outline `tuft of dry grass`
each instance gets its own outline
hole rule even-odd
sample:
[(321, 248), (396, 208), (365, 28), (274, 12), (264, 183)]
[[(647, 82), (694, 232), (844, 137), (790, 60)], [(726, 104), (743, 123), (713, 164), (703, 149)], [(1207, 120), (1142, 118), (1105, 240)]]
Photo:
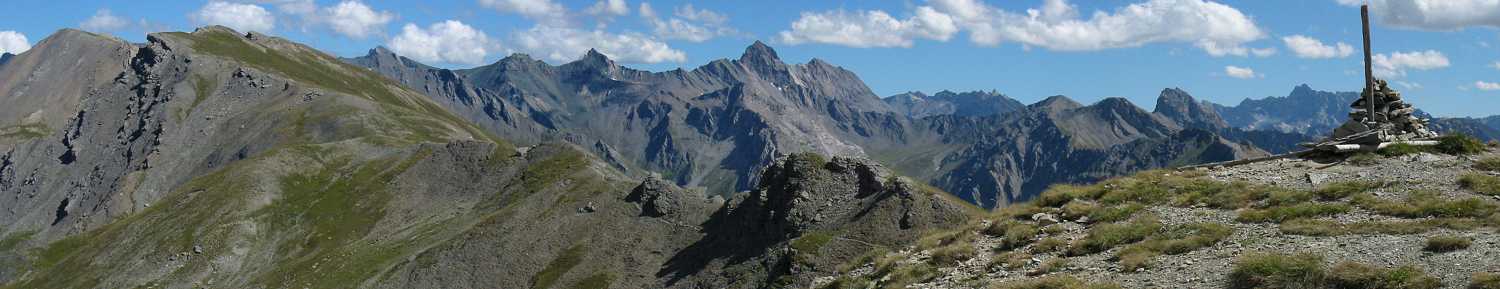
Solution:
[(1123, 287), (1113, 283), (1093, 283), (1084, 281), (1069, 275), (1063, 274), (1037, 278), (993, 284), (987, 287), (989, 289), (1118, 289)]
[(1435, 236), (1427, 238), (1424, 250), (1430, 252), (1443, 253), (1456, 251), (1466, 249), (1472, 245), (1472, 239), (1467, 237), (1453, 236)]
[(1467, 189), (1481, 194), (1493, 196), (1500, 196), (1500, 177), (1498, 177), (1476, 173), (1472, 173), (1461, 176), (1458, 182), (1461, 188)]
[(1145, 215), (1125, 223), (1114, 223), (1097, 225), (1092, 228), (1084, 238), (1074, 242), (1067, 251), (1067, 255), (1078, 256), (1102, 252), (1119, 245), (1134, 243), (1144, 240), (1161, 229), (1162, 225), (1157, 216)]
[(1492, 273), (1485, 273), (1481, 272), (1473, 275), (1470, 282), (1466, 288), (1469, 289), (1500, 289), (1500, 274)]
[(1345, 262), (1337, 265), (1329, 272), (1326, 282), (1330, 288), (1390, 288), (1413, 289), (1432, 289), (1443, 288), (1440, 280), (1427, 274), (1420, 268), (1408, 265), (1396, 268), (1385, 268), (1350, 262)]

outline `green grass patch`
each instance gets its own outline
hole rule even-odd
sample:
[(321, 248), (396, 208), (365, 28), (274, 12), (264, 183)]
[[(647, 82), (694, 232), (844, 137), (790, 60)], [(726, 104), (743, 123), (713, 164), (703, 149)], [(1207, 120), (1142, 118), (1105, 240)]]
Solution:
[(1033, 255), (1022, 252), (1015, 251), (1011, 251), (994, 255), (987, 267), (989, 270), (1012, 270), (1019, 269), (1027, 265)]
[(1293, 220), (1280, 224), (1280, 231), (1285, 234), (1312, 236), (1370, 235), (1408, 235), (1425, 233), (1441, 228), (1456, 230), (1470, 230), (1485, 226), (1481, 222), (1470, 218), (1432, 218), (1432, 219), (1401, 221), (1365, 221), (1343, 224), (1327, 220), (1307, 219)]
[(1424, 251), (1441, 253), (1450, 252), (1466, 249), (1472, 245), (1472, 239), (1467, 237), (1455, 236), (1448, 236), (1434, 236), (1427, 238), (1424, 248)]
[(1144, 240), (1161, 229), (1162, 225), (1157, 216), (1145, 215), (1136, 218), (1128, 222), (1103, 224), (1097, 225), (1090, 229), (1087, 236), (1074, 242), (1067, 251), (1069, 256), (1078, 256), (1101, 252), (1105, 251), (1116, 246), (1138, 242)]
[(1494, 214), (1498, 206), (1492, 201), (1476, 198), (1465, 198), (1457, 200), (1445, 200), (1438, 193), (1427, 191), (1414, 191), (1409, 194), (1405, 201), (1398, 201), (1384, 200), (1369, 194), (1356, 195), (1353, 199), (1355, 204), (1365, 209), (1384, 215), (1408, 218), (1440, 217), (1459, 218), (1485, 218)]
[(917, 241), (917, 248), (923, 250), (946, 246), (958, 243), (969, 243), (974, 239), (974, 234), (968, 230), (958, 229), (934, 234), (923, 237)]
[(997, 220), (992, 222), (982, 232), (991, 236), (1000, 237), (1000, 243), (996, 250), (1009, 250), (1025, 246), (1035, 241), (1036, 237), (1040, 234), (1040, 229), (1033, 224), (1010, 220), (1001, 221)]
[(909, 285), (929, 281), (941, 275), (937, 268), (925, 263), (904, 263), (898, 264), (889, 270), (888, 278), (879, 284), (880, 288), (905, 288)]
[(834, 238), (832, 235), (821, 232), (809, 232), (793, 240), (790, 245), (794, 249), (801, 253), (817, 255), (820, 249)]
[(551, 288), (562, 276), (582, 262), (587, 250), (580, 244), (576, 244), (566, 249), (531, 278), (532, 288), (537, 289)]
[(0, 240), (0, 252), (8, 252), (14, 250), (22, 243), (31, 239), (38, 231), (33, 230), (29, 230), (27, 231), (15, 232), (6, 236), (6, 237)]
[(1481, 153), (1486, 151), (1486, 145), (1478, 139), (1468, 135), (1459, 133), (1460, 134), (1452, 134), (1443, 136), (1438, 139), (1439, 144), (1433, 147), (1438, 152), (1453, 155), (1468, 155)]
[(929, 263), (935, 266), (943, 267), (954, 266), (961, 262), (973, 258), (976, 254), (976, 250), (972, 244), (968, 243), (955, 243), (949, 245), (937, 248), (932, 250)]
[(1483, 174), (1473, 173), (1462, 175), (1458, 182), (1461, 188), (1467, 189), (1481, 194), (1493, 196), (1500, 196), (1500, 177), (1497, 177)]
[(867, 278), (855, 276), (840, 276), (818, 288), (821, 289), (862, 289), (871, 288), (875, 283)]
[(616, 278), (614, 274), (606, 272), (600, 272), (602, 273), (597, 273), (581, 280), (569, 287), (571, 289), (603, 289), (608, 288)]
[(1384, 187), (1386, 183), (1371, 181), (1346, 181), (1327, 184), (1311, 192), (1320, 199), (1326, 201), (1334, 201), (1343, 199), (1353, 195)]
[(1500, 157), (1492, 156), (1483, 158), (1477, 161), (1473, 164), (1473, 168), (1479, 170), (1495, 172), (1500, 172)]
[(1067, 269), (1067, 268), (1070, 263), (1069, 259), (1062, 257), (1055, 257), (1041, 262), (1035, 270), (1027, 273), (1030, 276), (1036, 276), (1048, 274), (1056, 272), (1060, 272)]
[(1042, 253), (1059, 252), (1066, 249), (1069, 243), (1063, 239), (1055, 237), (1051, 237), (1049, 238), (1044, 238), (1037, 242), (1033, 248), (1033, 252), (1038, 253)]
[(206, 100), (215, 90), (218, 84), (217, 80), (210, 79), (202, 75), (195, 74), (193, 77), (194, 79), (194, 87), (195, 97), (188, 109), (189, 113), (194, 109), (202, 102)]
[(589, 165), (586, 155), (575, 150), (567, 149), (560, 150), (559, 154), (539, 162), (527, 166), (522, 175), (522, 188), (528, 192), (538, 192), (581, 170)]
[(0, 128), (0, 139), (32, 139), (47, 137), (49, 129), (43, 124), (37, 123), (30, 123), (28, 124), (24, 124), (11, 126)]
[(1144, 241), (1127, 247), (1116, 253), (1115, 258), (1119, 260), (1123, 271), (1132, 272), (1139, 268), (1148, 268), (1153, 257), (1161, 255), (1174, 255), (1187, 253), (1202, 248), (1211, 246), (1230, 236), (1233, 232), (1232, 228), (1221, 224), (1209, 223), (1195, 223), (1172, 228), (1162, 233), (1154, 235)]
[(1326, 282), (1330, 288), (1415, 289), (1432, 289), (1443, 288), (1440, 280), (1427, 274), (1420, 268), (1413, 266), (1404, 266), (1396, 268), (1385, 268), (1350, 262), (1345, 262), (1333, 267), (1329, 272)]
[(1094, 283), (1085, 281), (1069, 275), (1054, 275), (1045, 277), (1014, 281), (995, 284), (988, 287), (990, 289), (1118, 289), (1123, 287), (1113, 283)]
[(1345, 213), (1351, 210), (1351, 207), (1345, 204), (1333, 203), (1300, 203), (1296, 204), (1279, 206), (1257, 209), (1249, 209), (1241, 211), (1237, 216), (1237, 220), (1241, 222), (1252, 223), (1281, 223), (1289, 220), (1333, 215)]
[(1466, 288), (1469, 289), (1500, 289), (1500, 274), (1480, 272), (1473, 275), (1470, 282)]
[(1305, 253), (1293, 255), (1272, 253), (1253, 253), (1242, 256), (1235, 261), (1234, 267), (1227, 277), (1226, 287), (1233, 289), (1279, 288), (1286, 289), (1308, 289), (1323, 288), (1324, 280), (1328, 272), (1323, 263), (1323, 257), (1318, 255)]

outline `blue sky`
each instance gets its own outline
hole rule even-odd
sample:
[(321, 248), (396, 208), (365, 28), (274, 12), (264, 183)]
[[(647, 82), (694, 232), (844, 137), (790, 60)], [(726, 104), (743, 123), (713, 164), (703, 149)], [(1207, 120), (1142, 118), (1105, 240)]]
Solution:
[[(0, 51), (19, 52), (60, 28), (82, 28), (140, 42), (147, 31), (187, 31), (204, 24), (224, 24), (242, 30), (256, 30), (293, 39), (341, 56), (358, 56), (378, 44), (440, 67), (461, 68), (483, 65), (519, 51), (556, 64), (581, 55), (585, 49), (596, 48), (631, 67), (658, 71), (698, 66), (717, 58), (736, 58), (754, 39), (768, 42), (790, 63), (820, 58), (857, 72), (878, 95), (889, 95), (907, 91), (996, 90), (1028, 103), (1059, 93), (1086, 102), (1119, 95), (1149, 109), (1162, 88), (1180, 86), (1199, 98), (1232, 105), (1242, 99), (1284, 95), (1302, 82), (1321, 90), (1354, 91), (1362, 84), (1357, 0), (1255, 1), (1152, 0), (1069, 1), (1062, 0), (756, 1), (595, 0), (579, 1), (521, 0), (404, 1), (361, 0), (161, 1), (54, 1), (20, 0), (7, 2), (8, 16), (0, 19)], [(1440, 116), (1482, 116), (1500, 113), (1500, 5), (1490, 0), (1371, 0), (1375, 16), (1374, 43), (1381, 72), (1421, 108)]]

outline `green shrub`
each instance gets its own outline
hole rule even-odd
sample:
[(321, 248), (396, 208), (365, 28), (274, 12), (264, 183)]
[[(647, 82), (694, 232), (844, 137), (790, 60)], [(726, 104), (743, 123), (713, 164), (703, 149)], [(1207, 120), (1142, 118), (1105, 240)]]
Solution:
[(1114, 223), (1097, 225), (1090, 229), (1086, 237), (1074, 242), (1070, 247), (1067, 253), (1072, 256), (1086, 255), (1105, 251), (1118, 245), (1128, 244), (1138, 242), (1157, 232), (1163, 226), (1158, 218), (1150, 215), (1145, 215), (1125, 223)]
[(1328, 273), (1327, 285), (1332, 288), (1371, 289), (1434, 289), (1443, 287), (1441, 283), (1437, 278), (1428, 275), (1421, 269), (1414, 266), (1404, 266), (1393, 269), (1382, 268), (1351, 262), (1345, 262), (1336, 266)]
[(1332, 203), (1300, 203), (1300, 204), (1277, 206), (1260, 209), (1252, 209), (1241, 211), (1237, 217), (1238, 221), (1247, 223), (1260, 222), (1282, 223), (1289, 220), (1333, 215), (1345, 213), (1351, 209), (1348, 205)]
[(1483, 174), (1473, 173), (1460, 176), (1459, 183), (1460, 187), (1474, 191), (1483, 194), (1493, 196), (1500, 196), (1500, 177), (1497, 177)]
[(1483, 218), (1491, 216), (1497, 210), (1497, 206), (1494, 202), (1478, 198), (1466, 198), (1458, 200), (1445, 200), (1436, 193), (1428, 191), (1417, 191), (1409, 194), (1404, 202), (1383, 200), (1368, 194), (1362, 194), (1354, 196), (1354, 203), (1363, 208), (1385, 215), (1409, 218), (1440, 217), (1461, 218), (1465, 217), (1476, 218)]
[(1360, 153), (1355, 153), (1345, 158), (1345, 162), (1353, 165), (1360, 166), (1368, 166), (1377, 164), (1381, 156), (1377, 154), (1373, 153), (1365, 152), (1358, 152)]
[(1473, 275), (1469, 285), (1465, 288), (1470, 289), (1500, 289), (1500, 274), (1488, 273), (1484, 273), (1480, 272)]
[(994, 284), (988, 287), (990, 289), (1116, 289), (1123, 288), (1118, 285), (1111, 283), (1092, 283), (1084, 281), (1068, 275), (1054, 275), (1045, 277)]
[(1358, 193), (1362, 193), (1385, 186), (1383, 182), (1365, 181), (1347, 181), (1343, 182), (1331, 183), (1313, 191), (1313, 194), (1326, 201), (1333, 201), (1342, 199)]
[(1150, 266), (1150, 260), (1154, 257), (1160, 255), (1173, 255), (1186, 253), (1201, 248), (1211, 246), (1230, 236), (1234, 232), (1231, 228), (1222, 224), (1208, 223), (1194, 223), (1173, 228), (1163, 233), (1155, 235), (1144, 241), (1127, 247), (1116, 253), (1116, 258), (1120, 261), (1123, 272), (1132, 272), (1139, 268), (1146, 268)]
[(1496, 172), (1500, 172), (1500, 157), (1491, 156), (1479, 160), (1472, 166), (1476, 169), (1480, 170)]
[(1238, 259), (1228, 277), (1226, 287), (1233, 289), (1263, 289), (1268, 288), (1291, 289), (1306, 289), (1323, 288), (1324, 279), (1327, 273), (1323, 263), (1323, 257), (1315, 254), (1305, 254), (1290, 255), (1271, 253), (1256, 253), (1243, 256)]
[(1455, 236), (1435, 236), (1427, 238), (1425, 248), (1424, 246), (1424, 251), (1443, 253), (1456, 251), (1466, 249), (1471, 246), (1472, 241), (1471, 238)]
[(1443, 136), (1439, 138), (1439, 144), (1434, 147), (1435, 150), (1442, 153), (1453, 155), (1465, 155), (1481, 153), (1485, 151), (1485, 144), (1474, 137), (1463, 134), (1452, 134)]

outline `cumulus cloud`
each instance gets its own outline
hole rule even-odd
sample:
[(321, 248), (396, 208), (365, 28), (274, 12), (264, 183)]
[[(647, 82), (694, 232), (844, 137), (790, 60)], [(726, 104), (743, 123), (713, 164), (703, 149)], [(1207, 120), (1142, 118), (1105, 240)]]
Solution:
[(349, 0), (330, 7), (322, 8), (323, 21), (326, 21), (331, 29), (340, 34), (353, 38), (365, 38), (379, 33), (386, 24), (395, 19), (395, 15), (387, 11), (376, 11), (358, 0)]
[(562, 5), (549, 0), (479, 0), (481, 5), (487, 7), (503, 12), (518, 14), (538, 22), (544, 22), (551, 25), (566, 25), (567, 9)]
[(100, 9), (92, 16), (79, 24), (79, 27), (84, 30), (99, 32), (114, 31), (122, 29), (130, 25), (130, 21), (115, 15), (108, 9)]
[(1225, 74), (1228, 76), (1241, 79), (1249, 79), (1259, 77), (1264, 76), (1256, 73), (1253, 69), (1249, 68), (1240, 67), (1234, 66), (1225, 66)]
[(649, 2), (642, 2), (639, 7), (639, 12), (642, 18), (653, 27), (653, 33), (657, 36), (667, 39), (674, 39), (695, 42), (707, 41), (716, 37), (735, 34), (736, 30), (727, 26), (728, 17), (716, 12), (705, 9), (695, 9), (690, 3), (677, 7), (674, 12), (675, 17), (660, 18)]
[(1376, 76), (1383, 78), (1397, 78), (1404, 77), (1408, 70), (1429, 70), (1448, 67), (1450, 63), (1448, 58), (1440, 52), (1432, 50), (1425, 51), (1405, 52), (1395, 52), (1389, 55), (1383, 54), (1377, 54), (1372, 56), (1372, 68)]
[[(1500, 1), (1490, 0), (1369, 0), (1372, 17), (1380, 23), (1396, 27), (1424, 30), (1456, 30), (1471, 27), (1500, 27)], [(1357, 0), (1336, 0), (1341, 4), (1351, 6), (1357, 6), (1365, 2)]]
[(1294, 35), (1281, 38), (1286, 45), (1297, 57), (1314, 59), (1323, 58), (1343, 58), (1352, 55), (1355, 51), (1351, 45), (1341, 42), (1330, 45), (1325, 44), (1317, 39), (1302, 35)]
[(485, 33), (459, 21), (448, 20), (432, 24), (425, 28), (409, 23), (404, 26), (401, 33), (389, 41), (388, 45), (390, 49), (399, 54), (419, 61), (432, 63), (441, 62), (461, 64), (480, 64), (489, 53), (496, 50), (498, 44), (491, 41)]
[(1500, 90), (1500, 83), (1487, 82), (1483, 81), (1476, 81), (1474, 85), (1476, 89), (1487, 91), (1491, 91)]
[(19, 54), (30, 49), (30, 42), (24, 34), (14, 31), (0, 31), (0, 53), (4, 53)]
[(621, 16), (629, 14), (630, 10), (629, 7), (624, 0), (600, 0), (585, 10), (586, 13), (593, 15), (608, 15)]
[(862, 11), (853, 11), (805, 12), (791, 24), (791, 30), (779, 32), (779, 40), (784, 43), (795, 45), (805, 43), (822, 43), (864, 48), (873, 47), (911, 47), (916, 39), (930, 39), (940, 41), (948, 41), (959, 29), (952, 16), (924, 6), (917, 9), (915, 15), (904, 20), (898, 19), (883, 11), (878, 10)]
[(621, 34), (613, 34), (598, 30), (589, 31), (572, 28), (538, 25), (530, 29), (516, 33), (514, 44), (521, 51), (555, 61), (568, 61), (577, 59), (590, 49), (594, 49), (617, 61), (635, 63), (686, 62), (686, 54), (682, 51), (672, 48), (667, 44), (644, 35), (631, 33)]
[(1097, 11), (1085, 18), (1076, 6), (1065, 0), (1046, 0), (1042, 6), (1018, 12), (1001, 9), (976, 0), (931, 0), (930, 5), (917, 7), (912, 19), (899, 20), (882, 11), (831, 12), (805, 13), (793, 23), (792, 29), (781, 33), (784, 42), (793, 43), (812, 42), (831, 43), (857, 47), (907, 47), (915, 39), (927, 38), (942, 41), (960, 30), (967, 31), (971, 42), (991, 46), (1009, 42), (1059, 51), (1089, 51), (1143, 46), (1152, 43), (1168, 42), (1189, 43), (1214, 56), (1269, 56), (1276, 53), (1275, 48), (1252, 48), (1245, 44), (1267, 37), (1266, 33), (1248, 16), (1231, 6), (1204, 0), (1151, 0), (1118, 8), (1113, 11)]
[(275, 19), (269, 11), (259, 5), (212, 1), (189, 15), (190, 19), (200, 25), (221, 25), (244, 31), (270, 32), (275, 26)]

